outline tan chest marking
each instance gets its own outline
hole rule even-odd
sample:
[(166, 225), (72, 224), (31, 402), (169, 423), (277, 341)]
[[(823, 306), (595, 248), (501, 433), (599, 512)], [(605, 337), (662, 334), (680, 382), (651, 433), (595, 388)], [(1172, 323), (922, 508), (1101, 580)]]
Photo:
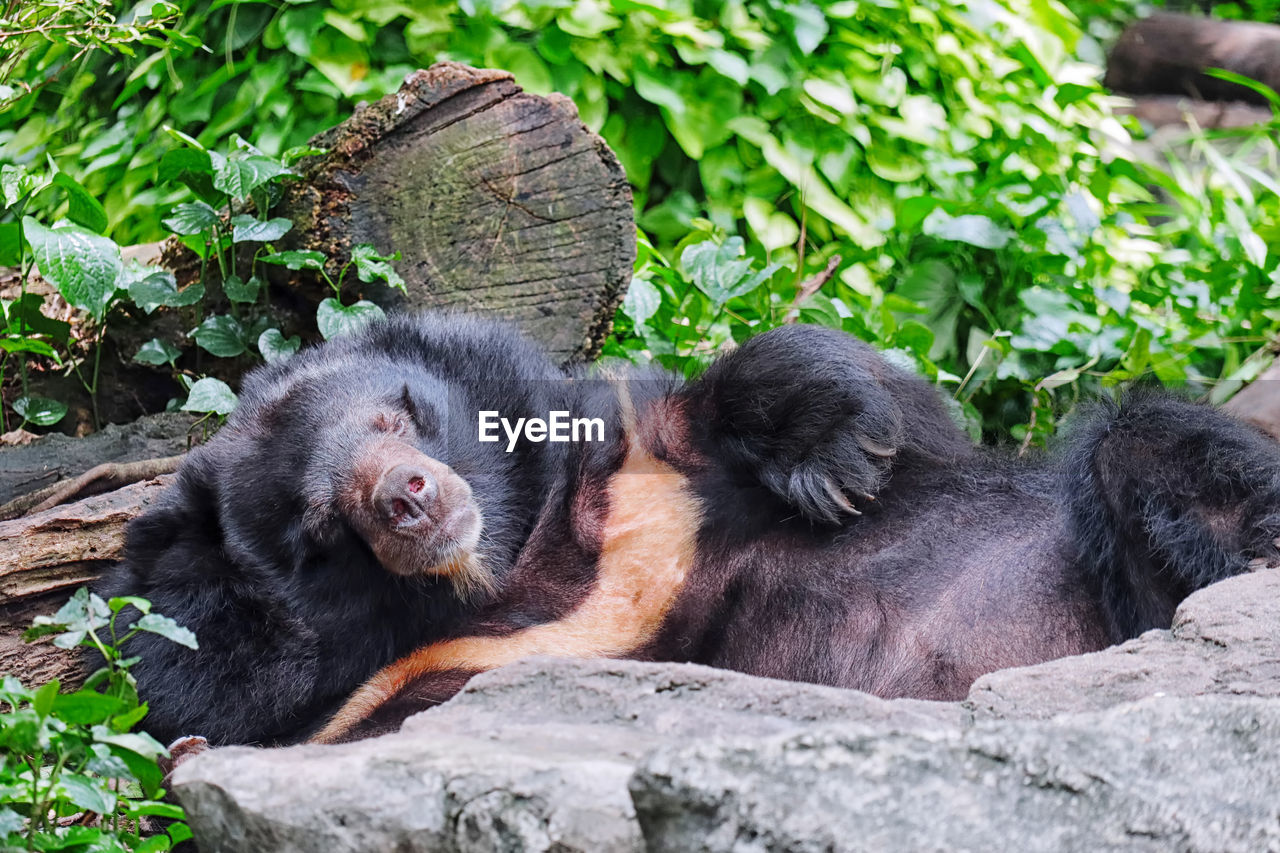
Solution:
[(488, 670), (534, 655), (569, 657), (616, 657), (634, 651), (653, 638), (682, 589), (693, 565), (702, 511), (684, 476), (651, 455), (637, 441), (633, 416), (625, 419), (631, 441), (622, 467), (609, 479), (609, 508), (605, 520), (595, 583), (585, 599), (563, 619), (497, 637), (465, 637), (428, 645), (387, 666), (360, 688), (313, 742), (327, 742), (337, 738), (410, 683), (430, 673), (452, 670)]

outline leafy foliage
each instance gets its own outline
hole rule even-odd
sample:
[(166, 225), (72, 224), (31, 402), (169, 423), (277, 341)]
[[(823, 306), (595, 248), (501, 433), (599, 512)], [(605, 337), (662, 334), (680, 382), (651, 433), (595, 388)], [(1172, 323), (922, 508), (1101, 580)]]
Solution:
[[(237, 199), (266, 200), (308, 136), (346, 116), (357, 102), (395, 89), (406, 71), (443, 58), (509, 69), (530, 92), (565, 92), (618, 154), (633, 186), (643, 233), (640, 263), (608, 354), (695, 371), (720, 345), (791, 317), (838, 326), (880, 345), (946, 386), (975, 425), (1037, 442), (1053, 429), (1055, 411), (1085, 391), (1132, 379), (1187, 382), (1218, 400), (1269, 363), (1278, 322), (1271, 307), (1278, 263), (1275, 128), (1192, 134), (1167, 167), (1141, 147), (1142, 128), (1115, 113), (1096, 82), (1105, 40), (1138, 11), (1137, 1), (889, 0), (664, 0), (648, 4), (618, 0), (474, 0), (412, 4), (179, 0), (180, 33), (202, 35), (211, 53), (175, 37), (146, 58), (90, 53), (82, 76), (46, 87), (0, 118), (0, 158), (53, 154), (101, 204), (118, 241), (154, 238), (164, 222), (224, 265), (235, 239), (271, 242), (284, 223)], [(239, 318), (238, 333), (200, 336), (224, 352), (259, 349), (269, 328)], [(322, 309), (322, 328), (331, 334), (375, 313), (336, 294)], [(229, 301), (251, 308), (261, 291), (251, 270), (218, 269)], [(341, 278), (314, 253), (258, 251), (254, 260)], [(49, 207), (93, 231), (81, 193), (40, 199)], [(1271, 4), (1215, 4), (1220, 15), (1266, 17)], [(224, 155), (215, 150), (237, 132), (253, 139)], [(354, 259), (361, 281), (374, 266)]]
[(137, 5), (126, 14), (118, 17), (110, 0), (25, 0), (6, 4), (0, 11), (0, 42), (5, 44), (5, 52), (0, 57), (0, 109), (56, 79), (63, 67), (72, 66), (94, 49), (109, 54), (133, 55), (134, 45), (163, 46), (171, 39), (191, 45), (197, 43), (168, 29), (179, 13), (175, 4), (164, 2), (150, 2)]
[[(53, 644), (63, 649), (90, 648), (100, 653), (104, 662), (76, 692), (63, 693), (57, 680), (32, 688), (9, 674), (0, 679), (0, 702), (8, 708), (0, 714), (0, 833), (7, 849), (46, 850), (164, 851), (191, 837), (180, 807), (163, 802), (163, 773), (156, 760), (169, 755), (163, 746), (144, 732), (133, 731), (146, 715), (148, 705), (140, 701), (130, 669), (139, 659), (125, 655), (124, 646), (140, 632), (154, 633), (192, 649), (198, 647), (193, 633), (152, 610), (148, 600), (130, 597), (105, 600), (81, 588), (55, 615), (38, 617), (24, 636), (29, 641), (51, 637)], [(162, 832), (147, 831), (149, 819), (173, 820)], [(117, 624), (127, 607), (139, 617), (125, 629)]]
[[(237, 137), (233, 152), (222, 156), (176, 130), (171, 135), (188, 147), (167, 154), (169, 179), (183, 184), (201, 198), (175, 205), (163, 223), (203, 260), (200, 279), (180, 288), (172, 271), (123, 262), (120, 245), (85, 225), (88, 221), (105, 228), (103, 210), (84, 188), (59, 171), (43, 176), (12, 165), (4, 167), (2, 188), (12, 217), (13, 259), (23, 272), (23, 295), (11, 304), (0, 301), (6, 332), (0, 339), (0, 382), (10, 353), (22, 353), (23, 389), (12, 407), (26, 425), (51, 426), (67, 414), (66, 404), (28, 394), (25, 370), (27, 352), (60, 361), (58, 345), (66, 349), (67, 360), (91, 395), (96, 395), (101, 344), (112, 308), (132, 305), (148, 315), (160, 308), (186, 309), (197, 322), (187, 335), (198, 348), (217, 358), (233, 359), (252, 354), (256, 347), (263, 358), (276, 361), (297, 351), (301, 342), (296, 336), (285, 340), (260, 298), (266, 288), (257, 273), (259, 262), (316, 272), (335, 292), (317, 310), (317, 328), (325, 338), (347, 333), (382, 315), (381, 309), (366, 300), (344, 305), (341, 286), (352, 267), (362, 282), (382, 281), (403, 289), (404, 283), (391, 265), (400, 255), (381, 255), (369, 244), (356, 245), (335, 279), (328, 274), (326, 256), (316, 251), (275, 251), (271, 244), (292, 231), (293, 223), (283, 218), (267, 218), (280, 181), (293, 177), (287, 162), (321, 151), (311, 149), (272, 159)], [(170, 407), (222, 417), (235, 408), (236, 394), (222, 381), (211, 377), (197, 378), (177, 366), (183, 352), (168, 341), (153, 339), (142, 345), (132, 359), (135, 363), (168, 368), (189, 392), (186, 401), (173, 400)], [(34, 263), (70, 305), (87, 313), (97, 330), (91, 377), (83, 377), (65, 325), (41, 314), (41, 298), (25, 293), (26, 273)], [(67, 194), (68, 216), (49, 227), (22, 211), (48, 191), (59, 189)], [(201, 317), (205, 308), (224, 308), (230, 311)], [(226, 303), (214, 301), (219, 291)]]

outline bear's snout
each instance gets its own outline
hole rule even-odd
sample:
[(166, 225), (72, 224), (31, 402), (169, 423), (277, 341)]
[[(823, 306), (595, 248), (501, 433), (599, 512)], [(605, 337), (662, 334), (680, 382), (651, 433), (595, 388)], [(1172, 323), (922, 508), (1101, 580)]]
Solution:
[(379, 514), (398, 525), (415, 524), (430, 515), (440, 491), (438, 482), (424, 466), (412, 464), (397, 464), (385, 471), (375, 487), (372, 496), (372, 501)]

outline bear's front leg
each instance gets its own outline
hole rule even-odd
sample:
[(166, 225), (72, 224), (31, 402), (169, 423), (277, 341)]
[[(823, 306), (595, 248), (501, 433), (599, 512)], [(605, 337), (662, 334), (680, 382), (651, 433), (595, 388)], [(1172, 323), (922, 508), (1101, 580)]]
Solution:
[(834, 523), (857, 514), (879, 494), (904, 439), (904, 416), (891, 388), (907, 380), (873, 349), (843, 332), (818, 327), (797, 325), (779, 328), (756, 337), (713, 364), (703, 376), (683, 391), (704, 436), (733, 469), (753, 478), (815, 522)]

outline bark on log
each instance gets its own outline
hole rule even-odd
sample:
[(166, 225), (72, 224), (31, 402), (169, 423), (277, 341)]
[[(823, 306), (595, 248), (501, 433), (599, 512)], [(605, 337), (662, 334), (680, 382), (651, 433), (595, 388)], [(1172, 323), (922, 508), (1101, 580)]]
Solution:
[(597, 353), (631, 276), (636, 251), (631, 192), (617, 159), (602, 140), (582, 124), (571, 101), (563, 96), (540, 97), (523, 93), (509, 73), (444, 62), (410, 75), (399, 89), (312, 141), (331, 152), (304, 165), (302, 180), (290, 186), (274, 213), (295, 220), (296, 248), (317, 249), (340, 259), (352, 245), (369, 242), (383, 252), (400, 251), (403, 258), (394, 265), (408, 285), (408, 297), (381, 285), (365, 288), (365, 294), (389, 308), (441, 307), (480, 312), (510, 320), (564, 361), (588, 358)]
[(0, 674), (15, 674), (29, 684), (60, 678), (64, 685), (75, 683), (83, 675), (74, 656), (45, 643), (29, 645), (22, 642), (21, 634), (34, 616), (56, 611), (76, 587), (90, 581), (122, 554), (126, 524), (152, 504), (172, 478), (167, 475), (20, 519), (0, 522)]
[(1240, 74), (1280, 91), (1280, 25), (1229, 21), (1177, 14), (1163, 13), (1135, 22), (1123, 32), (1110, 54), (1104, 84), (1113, 90), (1133, 95), (1156, 94), (1187, 95), (1204, 100), (1239, 101), (1267, 104), (1265, 97), (1247, 87), (1203, 74), (1205, 68), (1220, 68)]

